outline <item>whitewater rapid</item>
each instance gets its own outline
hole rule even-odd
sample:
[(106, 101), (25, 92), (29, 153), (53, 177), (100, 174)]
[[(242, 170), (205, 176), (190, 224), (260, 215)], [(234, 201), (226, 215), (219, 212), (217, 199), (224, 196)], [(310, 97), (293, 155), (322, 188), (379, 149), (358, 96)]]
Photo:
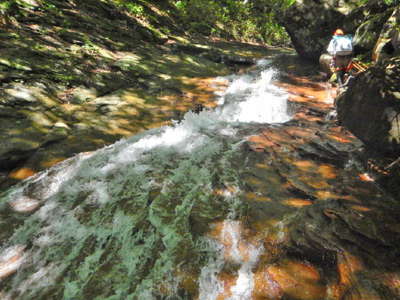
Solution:
[[(281, 123), (290, 120), (287, 107), (288, 93), (272, 84), (277, 74), (266, 60), (261, 60), (253, 71), (244, 75), (234, 75), (217, 79), (228, 82), (228, 88), (218, 95), (218, 108), (197, 113), (188, 112), (181, 121), (173, 121), (172, 125), (150, 130), (90, 153), (82, 153), (30, 178), (10, 189), (1, 199), (0, 213), (6, 214), (10, 208), (15, 213), (18, 226), (7, 242), (3, 243), (0, 256), (0, 275), (18, 271), (17, 275), (7, 287), (2, 299), (11, 299), (17, 294), (23, 299), (43, 297), (48, 290), (61, 283), (65, 299), (80, 299), (94, 276), (101, 271), (102, 261), (118, 262), (119, 266), (109, 267), (119, 269), (127, 276), (114, 283), (115, 278), (109, 278), (110, 282), (119, 286), (118, 293), (127, 294), (126, 299), (151, 299), (157, 292), (157, 286), (184, 260), (200, 241), (191, 231), (190, 218), (206, 225), (209, 219), (227, 217), (223, 239), (228, 235), (233, 242), (232, 256), (240, 266), (237, 283), (232, 289), (231, 299), (249, 299), (252, 287), (252, 267), (257, 260), (260, 249), (257, 245), (249, 245), (247, 259), (237, 252), (238, 239), (234, 234), (237, 223), (233, 220), (240, 206), (240, 186), (235, 163), (241, 160), (236, 151), (246, 138), (238, 132), (248, 124)], [(216, 276), (223, 263), (222, 258), (217, 255), (202, 268), (199, 281), (200, 289), (200, 299), (213, 300), (220, 293), (223, 285)], [(216, 241), (207, 242), (214, 253), (222, 253), (224, 246)], [(165, 282), (165, 289), (173, 295), (177, 288), (176, 279)], [(150, 261), (154, 267), (150, 270), (140, 272)], [(215, 201), (216, 188), (224, 189)], [(11, 253), (16, 257), (13, 264), (7, 260)], [(105, 251), (110, 247), (111, 240), (114, 244), (112, 253)], [(130, 282), (126, 281), (129, 276), (136, 279)], [(84, 250), (87, 244), (93, 245), (88, 250)], [(134, 283), (135, 289), (129, 288)]]

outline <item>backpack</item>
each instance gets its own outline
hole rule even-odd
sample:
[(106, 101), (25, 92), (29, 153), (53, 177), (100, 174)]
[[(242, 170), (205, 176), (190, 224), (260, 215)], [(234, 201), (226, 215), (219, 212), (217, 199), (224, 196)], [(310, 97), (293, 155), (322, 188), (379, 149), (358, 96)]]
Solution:
[(353, 51), (352, 38), (350, 35), (346, 35), (344, 36), (335, 36), (335, 49), (336, 55), (343, 56), (352, 54)]

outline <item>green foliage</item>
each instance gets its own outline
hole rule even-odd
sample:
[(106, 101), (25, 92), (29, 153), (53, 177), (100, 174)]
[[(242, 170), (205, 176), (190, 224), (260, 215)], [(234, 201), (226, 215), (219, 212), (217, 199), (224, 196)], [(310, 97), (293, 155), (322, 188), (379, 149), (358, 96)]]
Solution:
[[(215, 1), (209, 0), (179, 0), (173, 2), (175, 6), (183, 18), (186, 29), (190, 32), (199, 32), (203, 34), (209, 34), (216, 37), (229, 38), (245, 41), (252, 41), (265, 42), (273, 44), (278, 44), (287, 43), (289, 39), (284, 29), (275, 20), (275, 14), (279, 13), (293, 4), (296, 0), (281, 0), (261, 1), (261, 0), (249, 2), (244, 1), (228, 0)], [(260, 11), (259, 7), (268, 8)]]
[(53, 4), (48, 2), (44, 2), (42, 5), (42, 9), (46, 11), (57, 11), (57, 7)]
[(128, 0), (115, 0), (111, 1), (114, 2), (117, 6), (118, 7), (126, 9), (128, 12), (136, 16), (140, 16), (144, 14), (144, 9), (142, 5)]
[(135, 15), (143, 15), (144, 10), (142, 6), (137, 4), (131, 3), (125, 3), (125, 6), (127, 10), (131, 13)]
[(14, 1), (5, 1), (1, 3), (0, 4), (0, 13), (5, 13), (10, 10)]
[[(211, 36), (246, 41), (266, 42), (272, 44), (283, 44), (288, 43), (289, 39), (285, 31), (276, 21), (275, 16), (295, 2), (295, 0), (258, 0), (248, 1), (226, 0), (215, 1), (213, 0), (169, 0), (168, 3), (173, 5), (178, 18), (183, 21), (179, 24), (189, 33), (198, 33)], [(146, 11), (149, 6), (158, 6), (158, 1), (142, 0), (99, 0), (99, 2), (104, 2), (113, 6), (117, 9), (127, 12), (131, 15), (145, 18), (150, 17)], [(31, 7), (28, 3), (21, 0), (8, 0), (0, 2), (0, 13), (7, 15), (25, 15), (29, 11)], [(62, 11), (56, 1), (45, 0), (39, 2), (39, 9), (45, 13), (58, 14)]]
[(21, 0), (8, 0), (6, 1), (0, 1), (0, 14), (7, 14), (10, 16), (18, 17), (19, 16), (26, 17), (33, 8), (35, 8), (41, 11), (46, 12), (59, 13), (60, 9), (54, 4), (50, 1), (38, 1), (38, 6), (34, 5), (29, 2)]
[(396, 4), (396, 5), (400, 4), (400, 1), (398, 0), (384, 0), (385, 4), (389, 5)]
[[(383, 2), (387, 5), (396, 5), (400, 4), (400, 1), (398, 0), (383, 0)], [(368, 0), (360, 0), (359, 2), (358, 0), (357, 6), (359, 6), (367, 4), (370, 1)]]
[(188, 2), (184, 1), (179, 1), (181, 0), (177, 1), (174, 3), (176, 8), (182, 11), (184, 11), (185, 7), (186, 9), (186, 3)]

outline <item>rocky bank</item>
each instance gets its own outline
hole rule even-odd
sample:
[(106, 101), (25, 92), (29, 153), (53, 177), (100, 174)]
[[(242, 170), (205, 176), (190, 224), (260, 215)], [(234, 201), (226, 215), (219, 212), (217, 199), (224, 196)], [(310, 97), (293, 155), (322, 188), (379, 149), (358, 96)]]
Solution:
[(0, 14), (0, 170), (3, 187), (20, 180), (78, 153), (93, 150), (144, 130), (164, 124), (172, 119), (178, 120), (183, 113), (198, 106), (213, 107), (211, 99), (218, 84), (213, 84), (210, 78), (230, 73), (238, 67), (252, 64), (255, 57), (272, 55), (274, 50), (254, 45), (242, 45), (190, 36), (180, 29), (178, 16), (174, 15), (174, 8), (168, 2), (147, 1), (144, 6), (146, 19), (104, 2), (90, 1), (22, 1), (7, 14)]

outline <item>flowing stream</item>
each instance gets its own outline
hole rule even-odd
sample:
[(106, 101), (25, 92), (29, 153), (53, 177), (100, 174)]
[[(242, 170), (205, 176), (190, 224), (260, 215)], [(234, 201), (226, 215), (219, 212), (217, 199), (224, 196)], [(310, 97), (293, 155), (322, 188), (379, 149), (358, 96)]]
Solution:
[[(288, 112), (288, 92), (272, 84), (277, 74), (267, 60), (261, 60), (255, 69), (244, 75), (234, 75), (221, 79), (229, 82), (228, 88), (219, 97), (218, 108), (198, 113), (188, 112), (180, 122), (176, 121), (173, 125), (151, 130), (91, 153), (82, 153), (51, 168), (13, 187), (2, 195), (0, 204), (1, 240), (0, 263), (1, 299), (193, 299), (205, 300), (288, 299), (342, 299), (358, 282), (352, 274), (365, 268), (362, 262), (369, 254), (358, 258), (357, 245), (366, 243), (359, 237), (351, 237), (351, 231), (361, 232), (368, 241), (378, 240), (389, 257), (396, 256), (390, 241), (398, 240), (396, 232), (388, 229), (398, 216), (387, 216), (391, 221), (383, 226), (387, 233), (380, 237), (381, 228), (365, 216), (374, 208), (383, 207), (377, 214), (377, 219), (387, 210), (381, 199), (388, 200), (388, 206), (394, 205), (373, 182), (361, 182), (357, 176), (356, 162), (334, 156), (346, 152), (346, 142), (311, 148), (304, 141), (313, 129), (297, 127)], [(374, 274), (366, 272), (359, 293), (366, 291), (373, 295), (379, 295), (372, 287), (379, 286), (389, 295), (394, 295), (397, 285), (383, 280), (373, 285), (367, 280)], [(385, 270), (386, 278), (397, 278), (397, 273), (379, 265)], [(264, 128), (268, 131), (252, 142), (251, 136)], [(339, 268), (342, 261), (350, 262), (347, 273)], [(337, 232), (344, 231), (346, 243), (337, 240)], [(298, 151), (292, 149), (302, 137), (303, 141)], [(339, 133), (327, 132), (326, 141), (335, 134), (336, 140)], [(346, 214), (346, 207), (353, 207), (354, 213)], [(264, 154), (249, 149), (263, 149)], [(297, 155), (315, 159), (307, 161)], [(281, 135), (276, 135), (276, 130), (283, 130)], [(320, 231), (325, 225), (328, 233)], [(361, 198), (370, 204), (360, 203)]]

